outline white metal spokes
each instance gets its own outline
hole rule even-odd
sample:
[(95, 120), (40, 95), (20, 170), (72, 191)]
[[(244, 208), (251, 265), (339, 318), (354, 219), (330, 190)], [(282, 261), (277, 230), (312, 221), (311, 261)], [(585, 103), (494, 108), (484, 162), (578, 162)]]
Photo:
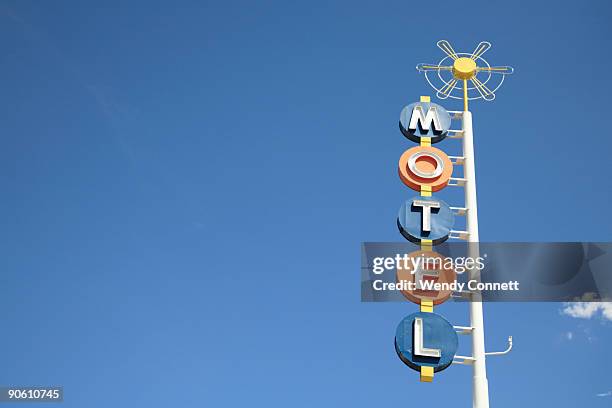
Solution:
[(514, 70), (512, 67), (508, 66), (498, 66), (494, 67), (486, 67), (480, 68), (479, 66), (478, 71), (481, 72), (488, 72), (505, 75), (512, 74)]
[(458, 80), (457, 79), (453, 79), (447, 83), (446, 84), (442, 89), (437, 92), (437, 97), (440, 99), (447, 99), (458, 82)]
[(479, 58), (492, 46), (489, 42), (483, 41), (484, 42), (480, 42), (472, 54), (471, 59), (475, 60)]
[(475, 77), (471, 79), (479, 93), (481, 94), (482, 98), (488, 101), (493, 101), (491, 100), (495, 99), (495, 95), (485, 84), (481, 82), (478, 78)]
[(446, 54), (454, 60), (459, 59), (458, 55), (454, 50), (450, 43), (446, 40), (441, 40), (437, 42), (437, 46)]
[[(453, 61), (451, 56), (446, 56), (436, 64), (421, 64), (417, 65), (417, 69), (424, 74), (426, 80), (431, 87), (436, 90), (436, 96), (440, 99), (463, 99), (463, 90), (462, 81), (458, 81), (453, 75), (452, 70), (452, 66), (447, 66)], [(483, 69), (477, 73), (479, 83), (486, 86), (489, 91), (482, 89), (482, 92), (478, 90), (478, 86), (472, 81), (468, 79), (468, 100), (474, 100), (479, 99), (492, 100), (491, 94), (494, 94), (499, 88), (503, 82), (505, 75), (498, 75), (493, 78), (490, 64), (484, 58), (479, 57), (477, 62)], [(456, 58), (468, 58), (473, 54), (463, 53), (455, 53)], [(486, 95), (486, 99), (483, 95)]]
[(416, 69), (420, 72), (431, 71), (448, 70), (452, 70), (452, 67), (448, 66), (442, 66), (433, 64), (419, 63), (416, 67)]
[[(488, 41), (481, 41), (472, 53), (457, 53), (447, 40), (439, 40), (436, 45), (446, 54), (437, 64), (428, 64), (422, 63), (417, 65), (416, 69), (424, 74), (426, 80), (431, 87), (436, 90), (436, 96), (441, 99), (464, 99), (464, 91), (467, 91), (467, 100), (483, 99), (489, 101), (495, 100), (495, 93), (503, 83), (505, 76), (513, 73), (514, 69), (509, 66), (491, 66), (482, 56), (492, 47)], [(467, 80), (467, 84), (463, 84), (463, 80), (459, 79), (458, 75), (454, 70), (455, 63), (460, 58), (473, 60), (477, 65), (471, 77)]]

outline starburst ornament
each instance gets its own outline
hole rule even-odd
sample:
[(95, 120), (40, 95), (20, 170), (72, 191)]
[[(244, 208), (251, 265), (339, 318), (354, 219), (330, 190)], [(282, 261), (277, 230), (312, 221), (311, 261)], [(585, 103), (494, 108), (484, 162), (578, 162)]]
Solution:
[[(437, 42), (437, 46), (447, 55), (436, 64), (418, 64), (415, 69), (424, 73), (427, 81), (437, 92), (437, 97), (441, 99), (463, 99), (465, 110), (467, 110), (467, 100), (482, 99), (489, 101), (495, 100), (495, 92), (500, 88), (506, 75), (513, 73), (513, 68), (509, 66), (491, 66), (482, 56), (492, 45), (488, 42), (480, 42), (472, 53), (456, 53), (448, 41), (442, 40)], [(463, 86), (458, 88), (460, 82)]]

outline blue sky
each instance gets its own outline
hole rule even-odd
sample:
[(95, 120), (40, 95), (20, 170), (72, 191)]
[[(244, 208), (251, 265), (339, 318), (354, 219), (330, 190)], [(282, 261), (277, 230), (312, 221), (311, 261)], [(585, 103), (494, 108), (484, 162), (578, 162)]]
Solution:
[[(609, 123), (611, 7), (610, 2), (472, 2), (465, 8), (459, 2), (179, 2), (2, 2), (0, 8), (2, 233), (0, 385), (64, 385), (67, 407), (265, 406), (278, 407), (471, 404), (471, 370), (454, 365), (426, 385), (396, 357), (392, 342), (397, 322), (417, 308), (411, 304), (360, 304), (359, 299), (359, 246), (362, 241), (401, 241), (395, 222), (398, 207), (411, 194), (396, 177), (397, 158), (411, 145), (400, 133), (397, 124), (401, 107), (431, 92), (413, 66), (441, 58), (435, 41), (448, 38), (458, 51), (471, 51), (481, 39), (494, 44), (485, 56), (491, 63), (516, 67), (494, 103), (473, 103), (481, 240), (486, 241), (609, 241), (612, 226)], [(504, 349), (507, 335), (514, 335), (516, 349), (508, 356), (489, 359), (488, 370), (492, 406), (610, 407), (612, 382), (605, 367), (612, 364), (612, 326), (601, 310), (573, 309), (564, 314), (562, 304), (486, 304), (487, 349)], [(468, 324), (467, 306), (447, 303), (436, 310), (455, 324)], [(457, 192), (441, 192), (452, 205)], [(459, 352), (469, 352), (464, 337)]]

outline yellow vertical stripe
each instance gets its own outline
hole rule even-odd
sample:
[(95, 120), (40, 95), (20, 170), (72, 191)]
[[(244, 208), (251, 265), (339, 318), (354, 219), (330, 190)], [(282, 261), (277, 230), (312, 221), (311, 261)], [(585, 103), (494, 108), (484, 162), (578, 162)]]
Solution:
[(433, 367), (425, 366), (421, 366), (420, 369), (420, 381), (423, 382), (432, 382), (433, 380), (434, 375), (434, 371)]
[(422, 299), (420, 303), (420, 311), (426, 313), (433, 313), (433, 309), (434, 305), (432, 300), (424, 300)]
[(431, 186), (421, 186), (421, 192), (420, 190), (421, 196), (427, 197), (431, 197), (432, 193), (432, 191)]

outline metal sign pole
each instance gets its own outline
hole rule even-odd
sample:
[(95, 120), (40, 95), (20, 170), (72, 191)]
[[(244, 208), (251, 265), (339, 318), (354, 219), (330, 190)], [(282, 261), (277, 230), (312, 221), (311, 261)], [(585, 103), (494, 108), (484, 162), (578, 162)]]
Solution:
[[(470, 324), (472, 328), (473, 378), (473, 408), (489, 408), (488, 383), (486, 372), (486, 362), (484, 338), (484, 330), (483, 307), (479, 293), (473, 293), (469, 304), (470, 316)], [(464, 167), (465, 190), (465, 205), (467, 209), (467, 227), (469, 242), (479, 242), (478, 227), (477, 203), (473, 140), (472, 119), (471, 112), (465, 110), (462, 115)], [(478, 252), (477, 245), (473, 247), (470, 243), (470, 251)], [(470, 256), (478, 257), (480, 255), (470, 253)], [(472, 276), (473, 279), (478, 279), (478, 276)], [(467, 98), (464, 102), (467, 107)]]

